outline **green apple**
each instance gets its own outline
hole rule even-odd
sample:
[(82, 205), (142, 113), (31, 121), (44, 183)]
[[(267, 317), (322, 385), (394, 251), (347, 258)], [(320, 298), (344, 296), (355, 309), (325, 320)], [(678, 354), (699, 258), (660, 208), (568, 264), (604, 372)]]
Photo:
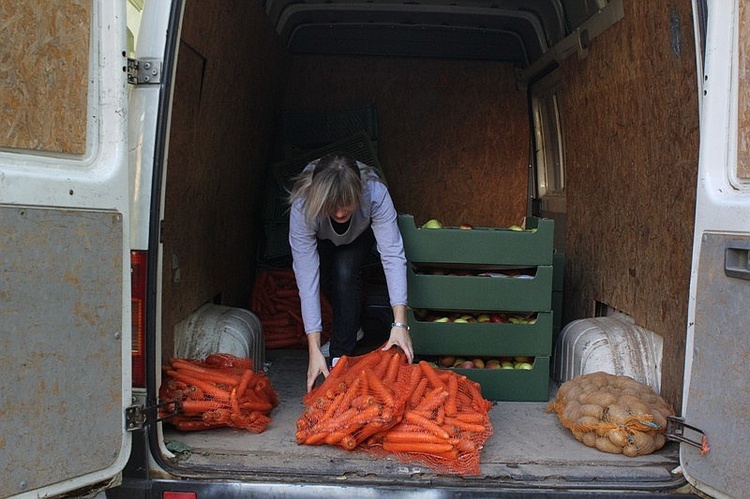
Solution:
[(446, 316), (443, 316), (433, 320), (433, 322), (450, 322), (450, 318)]
[(491, 316), (488, 314), (479, 314), (476, 318), (477, 322), (483, 323), (490, 322), (491, 320)]
[(457, 318), (452, 322), (457, 323), (468, 323), (469, 321), (467, 320), (465, 316), (462, 316)]
[(517, 225), (512, 225), (508, 227), (509, 230), (516, 231), (521, 231), (525, 230), (521, 227)]
[(453, 365), (454, 368), (460, 367), (465, 361), (466, 363), (466, 359), (461, 357), (457, 357)]
[(519, 362), (514, 365), (515, 370), (516, 369), (525, 370), (529, 370), (533, 369), (533, 365), (527, 362)]
[(441, 223), (441, 222), (434, 218), (429, 220), (422, 225), (422, 228), (429, 229), (439, 229), (443, 227)]

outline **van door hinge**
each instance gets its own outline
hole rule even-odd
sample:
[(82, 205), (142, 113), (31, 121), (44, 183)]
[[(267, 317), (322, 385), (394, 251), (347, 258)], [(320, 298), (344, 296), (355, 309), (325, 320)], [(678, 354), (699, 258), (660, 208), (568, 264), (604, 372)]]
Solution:
[[(125, 409), (125, 419), (126, 431), (131, 432), (141, 430), (150, 424), (159, 422), (177, 414), (181, 408), (179, 401), (173, 400), (146, 407), (142, 406), (130, 406)], [(163, 407), (167, 407), (169, 412), (159, 417), (159, 410)]]
[(137, 85), (150, 84), (158, 84), (161, 82), (162, 62), (160, 59), (148, 58), (137, 59), (127, 58), (127, 80), (129, 84)]
[[(701, 455), (705, 455), (710, 451), (710, 447), (708, 443), (707, 438), (703, 431), (684, 422), (684, 419), (676, 416), (667, 416), (666, 435), (667, 440), (677, 441), (699, 448)], [(686, 428), (691, 431), (700, 435), (700, 441), (695, 440), (687, 437), (685, 433)]]

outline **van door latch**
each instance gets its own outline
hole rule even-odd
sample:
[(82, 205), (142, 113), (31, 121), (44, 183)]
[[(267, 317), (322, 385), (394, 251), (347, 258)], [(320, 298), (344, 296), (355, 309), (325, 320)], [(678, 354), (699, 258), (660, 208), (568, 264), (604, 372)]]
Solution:
[(160, 59), (150, 58), (145, 58), (139, 59), (127, 58), (127, 79), (128, 83), (133, 85), (154, 84), (158, 84), (161, 82), (162, 62)]
[[(142, 406), (130, 406), (125, 409), (125, 419), (126, 431), (131, 432), (142, 430), (149, 424), (156, 423), (175, 415), (180, 411), (181, 405), (178, 400), (172, 400), (146, 407)], [(168, 407), (169, 412), (159, 417), (159, 410), (164, 407)]]
[[(684, 422), (684, 419), (676, 416), (667, 416), (666, 434), (665, 435), (668, 440), (677, 441), (699, 448), (701, 456), (707, 454), (710, 450), (706, 436), (703, 431)], [(690, 438), (685, 435), (686, 429), (691, 431), (700, 435), (700, 441), (695, 440)]]

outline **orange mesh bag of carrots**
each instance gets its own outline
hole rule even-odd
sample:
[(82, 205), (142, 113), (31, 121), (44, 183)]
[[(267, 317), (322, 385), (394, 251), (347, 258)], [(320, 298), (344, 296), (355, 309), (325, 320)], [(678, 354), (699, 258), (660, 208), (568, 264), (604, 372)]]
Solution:
[(409, 395), (403, 417), (399, 423), (385, 432), (375, 435), (368, 440), (366, 450), (378, 454), (391, 454), (405, 462), (420, 462), (440, 473), (453, 473), (465, 475), (478, 475), (480, 471), (480, 452), (493, 430), (488, 412), (493, 404), (482, 397), (479, 384), (453, 371), (437, 369), (425, 361), (421, 361), (417, 364), (405, 366), (403, 370), (403, 378), (408, 379)]
[[(250, 308), (258, 317), (262, 324), (265, 346), (270, 349), (285, 348), (307, 348), (307, 341), (301, 314), (301, 306), (295, 277), (293, 271), (288, 269), (263, 270), (257, 275), (252, 294)], [(322, 341), (328, 341), (332, 322), (332, 311), (329, 301), (321, 295), (321, 311), (323, 324)]]
[(632, 457), (649, 454), (662, 448), (666, 442), (665, 434), (667, 417), (674, 414), (673, 408), (648, 386), (628, 376), (614, 375), (603, 372), (597, 372), (577, 376), (561, 385), (554, 400), (550, 402), (547, 411), (556, 413), (562, 425), (570, 430), (575, 438), (586, 445), (607, 453), (622, 454)]
[(406, 362), (406, 355), (399, 349), (393, 348), (385, 352), (379, 349), (365, 355), (356, 357), (342, 356), (324, 382), (302, 398), (306, 408), (298, 420), (296, 437), (299, 444), (314, 445), (329, 444), (352, 451), (373, 434), (383, 431), (399, 422), (408, 394), (400, 388), (399, 375)]
[[(279, 403), (278, 394), (271, 385), (265, 373), (253, 371), (253, 360), (241, 358), (228, 354), (211, 354), (203, 360), (171, 358), (163, 368), (164, 378), (159, 391), (160, 401), (164, 404), (159, 414), (180, 431), (195, 431), (221, 427), (234, 427), (257, 433), (263, 432), (271, 422), (270, 413)], [(177, 413), (167, 417), (175, 409)]]
[(299, 444), (317, 445), (326, 444), (339, 446), (348, 450), (358, 449), (378, 455), (392, 455), (405, 462), (420, 462), (441, 473), (479, 474), (479, 454), (486, 440), (493, 432), (488, 413), (492, 403), (483, 398), (478, 384), (452, 371), (440, 370), (423, 361), (418, 364), (407, 364), (403, 352), (396, 347), (384, 352), (379, 349), (359, 357), (342, 357), (323, 384), (305, 396), (303, 401), (307, 407), (297, 422), (297, 440)]

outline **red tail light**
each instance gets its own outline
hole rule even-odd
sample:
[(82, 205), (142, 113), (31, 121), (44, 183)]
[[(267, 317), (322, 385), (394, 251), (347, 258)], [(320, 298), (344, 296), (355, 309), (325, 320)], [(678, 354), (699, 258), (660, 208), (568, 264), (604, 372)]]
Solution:
[(146, 322), (145, 312), (146, 308), (147, 273), (147, 251), (131, 251), (131, 297), (132, 319), (132, 383), (134, 387), (145, 388), (145, 353), (144, 348), (145, 344)]

